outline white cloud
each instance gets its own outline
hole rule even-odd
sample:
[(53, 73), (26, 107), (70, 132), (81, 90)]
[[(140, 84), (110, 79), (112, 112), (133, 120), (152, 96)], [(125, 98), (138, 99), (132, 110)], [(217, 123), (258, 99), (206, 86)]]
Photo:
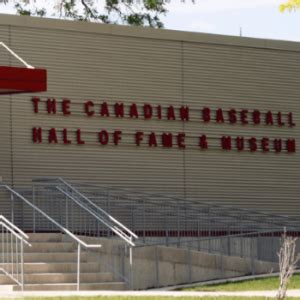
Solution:
[(172, 0), (168, 3), (167, 8), (171, 13), (187, 13), (191, 12), (196, 13), (213, 13), (225, 11), (233, 11), (247, 9), (252, 9), (256, 8), (258, 9), (264, 7), (279, 7), (281, 0), (195, 0), (194, 5), (191, 0), (185, 0), (185, 3), (179, 0)]
[(215, 26), (212, 24), (211, 23), (199, 20), (196, 20), (189, 23), (188, 26), (187, 30), (202, 32), (208, 32), (214, 30)]

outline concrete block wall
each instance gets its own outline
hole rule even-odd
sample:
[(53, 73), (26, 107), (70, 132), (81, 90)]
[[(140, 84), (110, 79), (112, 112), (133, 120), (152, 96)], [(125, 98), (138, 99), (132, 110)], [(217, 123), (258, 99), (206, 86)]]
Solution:
[[(89, 252), (91, 260), (97, 256), (104, 271), (111, 271), (111, 267), (120, 274), (126, 277), (131, 283), (130, 287), (134, 289), (143, 289), (152, 288), (203, 281), (241, 276), (253, 274), (263, 274), (278, 271), (278, 264), (261, 261), (254, 259), (249, 259), (238, 257), (215, 254), (170, 247), (160, 246), (153, 246), (133, 248), (133, 266), (131, 270), (129, 262), (129, 251), (124, 252), (124, 244), (118, 240), (106, 239), (97, 239), (102, 245), (100, 252), (95, 253)], [(90, 242), (95, 242), (95, 238), (85, 238)], [(119, 275), (115, 274), (116, 278)]]

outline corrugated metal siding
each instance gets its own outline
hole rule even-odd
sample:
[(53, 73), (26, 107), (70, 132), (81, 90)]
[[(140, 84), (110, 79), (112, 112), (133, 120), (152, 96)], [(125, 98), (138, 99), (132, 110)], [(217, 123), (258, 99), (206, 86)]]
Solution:
[[(118, 34), (111, 35), (102, 33), (63, 30), (21, 26), (2, 26), (0, 30), (10, 31), (12, 48), (30, 63), (38, 67), (45, 67), (48, 71), (48, 92), (39, 96), (44, 100), (48, 97), (67, 98), (72, 101), (72, 115), (67, 117), (61, 115), (34, 114), (30, 95), (13, 96), (13, 169), (14, 183), (18, 186), (29, 183), (31, 178), (39, 176), (61, 176), (71, 179), (135, 188), (145, 191), (161, 192), (177, 196), (231, 205), (290, 215), (299, 215), (299, 154), (273, 153), (228, 152), (220, 150), (219, 139), (222, 135), (242, 136), (294, 138), (299, 142), (299, 126), (293, 128), (258, 125), (203, 124), (200, 120), (200, 109), (205, 106), (214, 108), (259, 109), (264, 113), (268, 110), (294, 113), (295, 122), (299, 125), (300, 66), (300, 52), (235, 46), (197, 42), (139, 37), (122, 35), (123, 26)], [(183, 104), (190, 105), (192, 118), (189, 122), (158, 120), (139, 120), (94, 117), (88, 118), (84, 116), (82, 103), (86, 100), (92, 100), (97, 104), (107, 101), (111, 105), (120, 100), (126, 105), (134, 102), (141, 106), (145, 103), (179, 107)], [(178, 149), (151, 149), (146, 146), (136, 147), (133, 143), (133, 134), (137, 130), (176, 133), (184, 131), (187, 136), (187, 142), (195, 145), (183, 151)], [(39, 125), (45, 129), (53, 128), (74, 130), (81, 128), (87, 143), (83, 146), (75, 145), (36, 145), (32, 143), (31, 128)], [(112, 131), (118, 129), (123, 131), (121, 146), (101, 146), (96, 143), (97, 132), (102, 129)], [(197, 137), (204, 132), (216, 146), (206, 151), (197, 149)], [(8, 102), (1, 98), (1, 122)], [(8, 156), (9, 149), (3, 149), (1, 155)], [(48, 21), (40, 21), (44, 28)], [(1, 135), (8, 130), (1, 127)]]
[[(2, 180), (10, 184), (12, 183), (12, 170), (11, 166), (12, 162), (11, 152), (11, 118), (10, 120), (11, 113), (11, 98), (8, 96), (0, 96), (0, 177), (2, 177)], [(10, 212), (10, 199), (8, 194), (4, 191), (0, 191), (0, 202), (1, 208), (0, 210), (2, 215), (9, 216)], [(4, 48), (0, 47), (0, 65), (9, 65), (12, 61), (8, 53)], [(0, 26), (0, 40), (9, 45), (9, 30), (7, 26)]]
[[(296, 124), (299, 125), (300, 66), (300, 53), (296, 52), (267, 49), (252, 49), (244, 47), (233, 47), (218, 45), (201, 45), (194, 43), (184, 43), (184, 77), (185, 81), (184, 90), (186, 104), (192, 106), (207, 106), (213, 109), (221, 108), (226, 109), (258, 109), (263, 112), (271, 111), (294, 112)], [(218, 150), (210, 150), (204, 152), (190, 151), (186, 156), (186, 185), (187, 197), (201, 199), (208, 202), (216, 202), (229, 205), (235, 204), (240, 207), (263, 210), (280, 214), (299, 215), (300, 210), (299, 199), (299, 152), (291, 155), (285, 153), (277, 154), (273, 153), (229, 152)], [(299, 126), (293, 128), (250, 124), (246, 126), (226, 124), (205, 124), (200, 127), (200, 131), (212, 136), (229, 135), (261, 138), (265, 136), (272, 138), (284, 138), (295, 137), (299, 143)], [(186, 126), (186, 132), (199, 132), (199, 123), (190, 121)]]

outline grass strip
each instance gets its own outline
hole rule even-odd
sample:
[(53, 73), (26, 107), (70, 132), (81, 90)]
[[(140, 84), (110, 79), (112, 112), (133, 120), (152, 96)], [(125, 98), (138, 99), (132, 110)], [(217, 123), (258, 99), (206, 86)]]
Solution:
[[(273, 290), (277, 290), (279, 285), (279, 277), (269, 277), (267, 278), (255, 279), (238, 282), (233, 282), (221, 284), (200, 286), (190, 288), (182, 289), (185, 291), (256, 291)], [(288, 290), (293, 289), (300, 289), (300, 274), (296, 274), (292, 277), (288, 286)]]

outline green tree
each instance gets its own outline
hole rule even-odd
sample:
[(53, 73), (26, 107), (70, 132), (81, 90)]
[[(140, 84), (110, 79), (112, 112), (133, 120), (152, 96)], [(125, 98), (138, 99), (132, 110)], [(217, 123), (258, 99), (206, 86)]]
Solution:
[(167, 13), (166, 5), (171, 0), (54, 0), (50, 1), (44, 0), (0, 0), (0, 5), (8, 4), (13, 5), (19, 15), (42, 16), (51, 15), (55, 17), (85, 21), (90, 21), (113, 24), (123, 24), (141, 26), (149, 26), (155, 28), (162, 28), (163, 24), (160, 18), (163, 15)]
[(287, 11), (285, 10), (291, 11), (295, 10), (300, 9), (300, 0), (288, 0), (287, 2), (280, 5), (280, 11), (282, 12)]

